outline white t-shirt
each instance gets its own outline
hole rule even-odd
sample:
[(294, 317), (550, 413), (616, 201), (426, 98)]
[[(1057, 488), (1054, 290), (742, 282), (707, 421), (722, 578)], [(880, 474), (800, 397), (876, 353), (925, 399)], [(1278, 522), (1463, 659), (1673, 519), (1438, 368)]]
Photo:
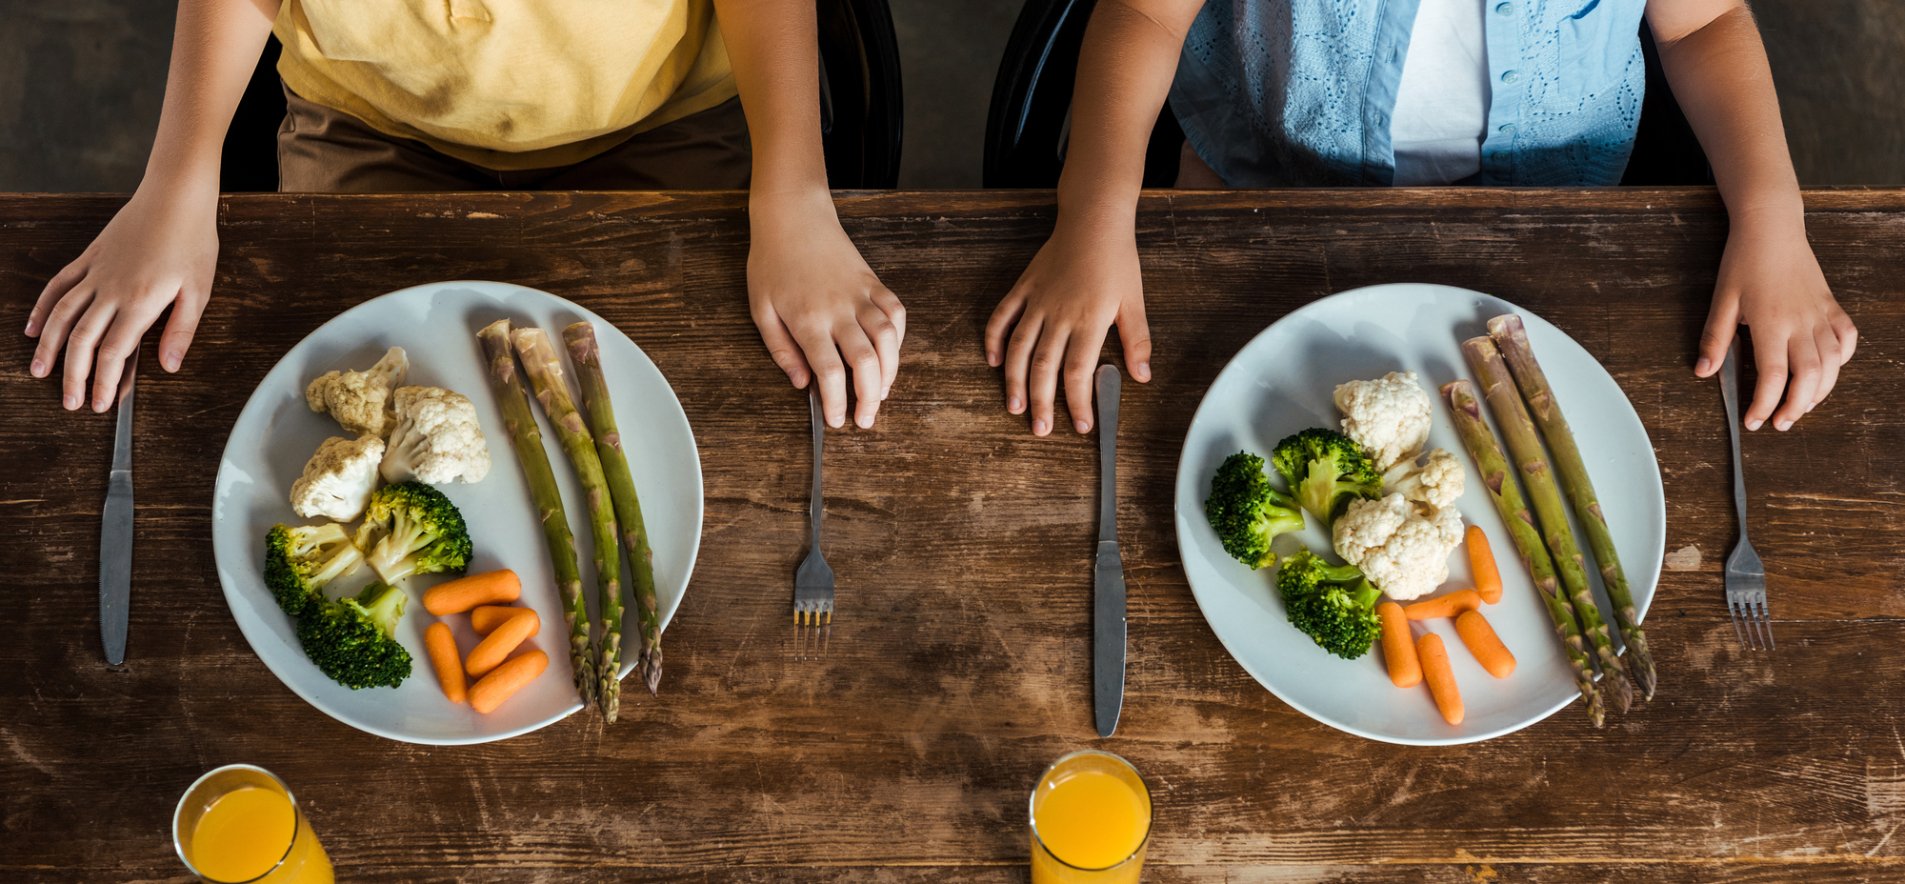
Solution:
[(1391, 127), (1396, 169), (1394, 183), (1399, 186), (1449, 184), (1479, 173), (1490, 89), (1483, 21), (1485, 0), (1421, 0), (1401, 76)]

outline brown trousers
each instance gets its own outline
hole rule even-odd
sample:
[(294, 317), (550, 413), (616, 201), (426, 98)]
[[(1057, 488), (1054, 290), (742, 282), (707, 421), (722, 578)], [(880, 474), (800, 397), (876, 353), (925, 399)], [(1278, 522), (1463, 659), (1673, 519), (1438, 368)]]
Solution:
[(677, 190), (746, 189), (752, 157), (745, 122), (738, 99), (635, 135), (614, 148), (573, 165), (539, 170), (496, 171), (450, 157), (418, 141), (389, 136), (342, 112), (303, 99), (286, 88), (287, 114), (278, 134), (279, 189), (284, 192), (354, 193), (436, 192), (478, 190)]

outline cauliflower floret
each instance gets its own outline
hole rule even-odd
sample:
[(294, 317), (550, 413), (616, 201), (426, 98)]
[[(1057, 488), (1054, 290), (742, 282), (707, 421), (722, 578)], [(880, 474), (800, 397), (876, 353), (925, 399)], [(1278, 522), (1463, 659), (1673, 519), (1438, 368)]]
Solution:
[(1465, 491), (1465, 472), (1460, 462), (1448, 451), (1441, 449), (1430, 450), (1421, 464), (1407, 460), (1400, 463), (1385, 477), (1388, 491), (1401, 494), (1409, 500), (1436, 509), (1452, 507)]
[(1456, 508), (1423, 508), (1396, 492), (1377, 500), (1355, 499), (1333, 525), (1334, 548), (1346, 561), (1357, 566), (1392, 599), (1404, 602), (1432, 592), (1448, 578), (1448, 556), (1463, 540), (1463, 522)]
[(434, 485), (452, 482), (477, 482), (485, 477), (490, 467), (490, 456), (471, 401), (462, 395), (440, 387), (409, 386), (396, 389), (393, 395), (395, 425), (380, 468), (384, 478), (391, 483), (414, 480)]
[(385, 442), (374, 435), (364, 435), (354, 440), (338, 437), (328, 438), (321, 444), (291, 488), (290, 499), (295, 513), (306, 518), (324, 517), (340, 523), (353, 521), (363, 513), (378, 482), (378, 466), (385, 452)]
[(1420, 385), (1415, 371), (1390, 373), (1378, 379), (1350, 381), (1336, 387), (1333, 396), (1335, 404), (1344, 415), (1341, 425), (1344, 433), (1367, 449), (1378, 470), (1385, 471), (1400, 461), (1414, 457), (1426, 443), (1431, 427), (1432, 403), (1428, 394)]
[(392, 390), (404, 381), (408, 367), (407, 355), (401, 347), (392, 347), (367, 371), (348, 370), (328, 372), (311, 381), (306, 390), (307, 403), (312, 411), (331, 414), (345, 430), (358, 435), (384, 436), (390, 425), (388, 402)]

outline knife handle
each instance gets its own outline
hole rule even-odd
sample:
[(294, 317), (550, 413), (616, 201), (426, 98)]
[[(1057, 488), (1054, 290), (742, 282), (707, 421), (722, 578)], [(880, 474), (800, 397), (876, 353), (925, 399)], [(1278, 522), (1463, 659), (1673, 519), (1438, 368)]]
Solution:
[(99, 583), (101, 636), (106, 660), (111, 665), (123, 664), (127, 641), (132, 548), (133, 488), (130, 471), (115, 470), (110, 474), (108, 492), (102, 512)]

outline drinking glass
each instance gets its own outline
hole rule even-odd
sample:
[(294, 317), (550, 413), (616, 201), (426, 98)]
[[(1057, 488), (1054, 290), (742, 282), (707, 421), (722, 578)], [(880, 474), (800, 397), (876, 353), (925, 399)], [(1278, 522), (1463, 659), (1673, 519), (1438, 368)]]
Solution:
[(1045, 770), (1031, 794), (1029, 804), (1032, 882), (1041, 884), (1135, 884), (1140, 878), (1151, 827), (1152, 808), (1148, 789), (1133, 765), (1117, 755), (1096, 750), (1083, 750), (1064, 755)]
[(213, 769), (188, 787), (175, 810), (173, 836), (177, 852), (189, 871), (210, 884), (334, 884), (333, 867), (297, 802), (283, 782), (270, 772), (252, 765), (236, 764)]

